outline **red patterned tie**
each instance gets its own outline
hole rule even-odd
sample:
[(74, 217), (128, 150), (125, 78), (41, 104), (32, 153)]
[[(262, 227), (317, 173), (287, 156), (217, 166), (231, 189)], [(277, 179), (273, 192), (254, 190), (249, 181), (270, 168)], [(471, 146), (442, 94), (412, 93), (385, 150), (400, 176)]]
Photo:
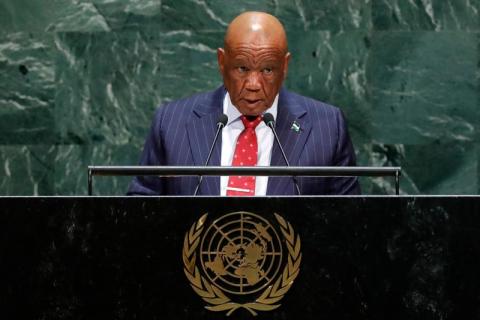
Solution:
[[(257, 162), (258, 152), (257, 136), (255, 130), (258, 124), (262, 121), (262, 117), (258, 116), (252, 119), (252, 117), (240, 116), (245, 128), (238, 137), (232, 163), (232, 166), (256, 166)], [(255, 176), (230, 176), (229, 179), (227, 189), (227, 196), (251, 196), (255, 195)]]

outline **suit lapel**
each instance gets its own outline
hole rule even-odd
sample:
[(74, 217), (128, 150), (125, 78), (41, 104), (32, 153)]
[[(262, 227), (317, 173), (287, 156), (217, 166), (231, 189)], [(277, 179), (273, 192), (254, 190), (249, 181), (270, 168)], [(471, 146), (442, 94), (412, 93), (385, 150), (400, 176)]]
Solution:
[[(282, 90), (280, 94), (279, 101), (276, 124), (276, 130), (281, 144), (284, 149), (287, 158), (291, 166), (298, 166), (299, 157), (304, 147), (311, 130), (311, 124), (307, 115), (306, 108), (303, 107), (297, 99), (290, 99), (288, 91)], [(285, 188), (293, 182), (291, 178), (272, 177), (268, 180), (267, 193), (268, 195), (291, 194)], [(278, 145), (275, 140), (272, 151), (271, 166), (287, 166)]]
[[(194, 106), (192, 116), (186, 125), (191, 152), (195, 166), (204, 166), (207, 159), (208, 153), (215, 136), (217, 127), (216, 124), (223, 111), (222, 103), (223, 104), (224, 91), (223, 87), (214, 92), (211, 101), (202, 101)], [(220, 184), (219, 177), (204, 177), (199, 194), (216, 195), (220, 195)], [(221, 134), (216, 143), (210, 160), (208, 166), (219, 166), (221, 157)]]

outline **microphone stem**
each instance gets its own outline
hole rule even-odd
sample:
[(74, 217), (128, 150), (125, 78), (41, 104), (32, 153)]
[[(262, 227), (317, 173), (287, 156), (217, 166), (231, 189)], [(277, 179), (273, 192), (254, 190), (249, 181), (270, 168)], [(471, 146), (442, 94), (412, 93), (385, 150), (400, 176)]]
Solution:
[(277, 142), (279, 146), (279, 148), (286, 163), (287, 167), (291, 166), (290, 165), (282, 147), (281, 147), (279, 138), (278, 137), (276, 131), (273, 126), (274, 125), (270, 125), (271, 128), (274, 135), (275, 139)]
[[(218, 126), (213, 142), (209, 151), (205, 165), (206, 166), (207, 166), (209, 162), (213, 151), (220, 132), (224, 125), (223, 123), (219, 123)], [(199, 176), (199, 181), (196, 187), (194, 192), (194, 196), (197, 196), (197, 194), (199, 190), (199, 188), (203, 179), (203, 176)]]
[[(273, 133), (283, 157), (286, 163), (287, 167), (290, 167), (290, 165), (287, 158), (281, 145), (273, 123), (271, 122), (267, 124), (271, 129)], [(292, 178), (294, 182), (296, 190), (298, 195), (302, 195), (301, 194), (298, 184), (297, 178), (296, 176), (292, 176)]]

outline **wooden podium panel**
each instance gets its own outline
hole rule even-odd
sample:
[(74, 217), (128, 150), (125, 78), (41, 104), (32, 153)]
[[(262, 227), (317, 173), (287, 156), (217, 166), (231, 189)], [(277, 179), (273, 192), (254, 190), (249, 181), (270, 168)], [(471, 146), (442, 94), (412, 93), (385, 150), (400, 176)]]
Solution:
[(5, 197), (0, 199), (0, 306), (3, 318), (66, 319), (224, 319), (229, 311), (233, 319), (261, 319), (478, 319), (480, 312), (480, 197), (289, 197), (230, 198), (210, 197)]

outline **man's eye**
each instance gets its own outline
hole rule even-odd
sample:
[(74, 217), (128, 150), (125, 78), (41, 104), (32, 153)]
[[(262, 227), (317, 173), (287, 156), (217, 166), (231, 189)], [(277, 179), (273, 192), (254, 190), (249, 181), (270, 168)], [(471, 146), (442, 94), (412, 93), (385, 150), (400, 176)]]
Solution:
[(264, 74), (271, 74), (273, 72), (272, 68), (264, 68), (263, 71)]
[(247, 67), (241, 66), (237, 68), (240, 73), (244, 73), (248, 71)]

